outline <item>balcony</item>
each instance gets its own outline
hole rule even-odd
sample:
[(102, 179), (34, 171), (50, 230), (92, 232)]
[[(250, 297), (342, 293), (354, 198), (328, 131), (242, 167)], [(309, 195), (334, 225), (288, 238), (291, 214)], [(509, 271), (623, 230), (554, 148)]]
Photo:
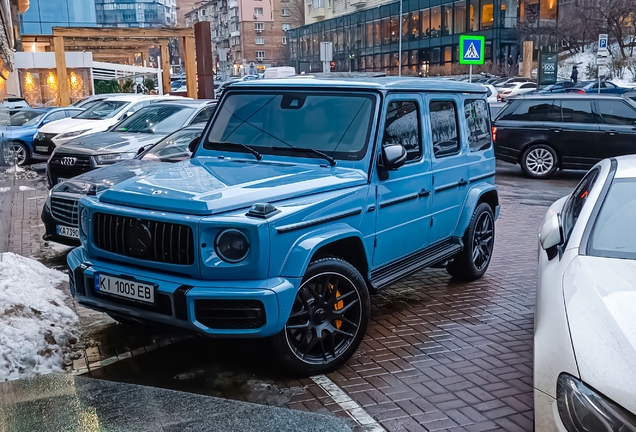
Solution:
[(230, 0), (228, 3), (228, 7), (229, 9), (238, 8), (238, 1), (236, 0)]
[(365, 6), (367, 2), (365, 1), (367, 0), (350, 0), (350, 3), (348, 3), (352, 6), (361, 7), (361, 6)]
[(326, 14), (326, 10), (325, 7), (320, 7), (318, 8), (312, 8), (310, 14), (311, 17), (314, 18), (324, 18)]

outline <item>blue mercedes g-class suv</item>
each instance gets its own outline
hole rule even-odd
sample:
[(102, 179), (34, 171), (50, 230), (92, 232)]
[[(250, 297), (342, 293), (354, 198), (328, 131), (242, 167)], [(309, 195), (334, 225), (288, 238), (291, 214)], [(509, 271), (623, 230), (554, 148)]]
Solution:
[(192, 159), (163, 167), (148, 169), (102, 193), (83, 198), (79, 204), (81, 246), (68, 255), (72, 295), (83, 305), (104, 312), (123, 322), (156, 322), (219, 337), (270, 337), (283, 364), (297, 373), (314, 374), (332, 370), (350, 357), (361, 343), (370, 315), (370, 294), (426, 266), (444, 266), (452, 276), (466, 281), (481, 278), (488, 266), (493, 253), (495, 221), (499, 208), (495, 179), (495, 162), (485, 87), (443, 80), (386, 78), (360, 81), (301, 78), (242, 82), (229, 87), (196, 146)]

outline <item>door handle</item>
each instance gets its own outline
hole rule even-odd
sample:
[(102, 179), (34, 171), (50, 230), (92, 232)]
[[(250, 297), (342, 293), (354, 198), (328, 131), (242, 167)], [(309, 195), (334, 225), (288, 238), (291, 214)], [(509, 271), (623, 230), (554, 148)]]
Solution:
[(458, 186), (464, 186), (468, 184), (468, 181), (467, 180), (462, 178), (458, 183)]
[(552, 128), (551, 130), (550, 128), (550, 131), (555, 132), (557, 133), (562, 131), (563, 129), (556, 128)]
[(612, 136), (616, 134), (618, 132), (615, 130), (608, 130), (610, 131), (606, 131), (605, 133), (610, 135)]
[(418, 194), (418, 196), (419, 198), (429, 196), (430, 194), (430, 190), (422, 189)]

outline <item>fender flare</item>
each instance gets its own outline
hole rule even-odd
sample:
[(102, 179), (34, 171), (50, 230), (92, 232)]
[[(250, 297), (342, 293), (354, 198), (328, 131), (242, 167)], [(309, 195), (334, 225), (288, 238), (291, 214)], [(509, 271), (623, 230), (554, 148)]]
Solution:
[[(359, 239), (364, 250), (364, 242), (362, 234), (356, 229), (345, 223), (331, 224), (309, 232), (298, 238), (284, 260), (279, 273), (281, 277), (292, 278), (301, 278), (303, 277), (312, 257), (322, 247), (339, 240), (354, 237)], [(364, 251), (366, 259), (369, 263), (366, 249)]]
[[(462, 238), (468, 226), (479, 201), (482, 196), (486, 193), (493, 191), (497, 192), (497, 189), (495, 185), (488, 183), (480, 183), (474, 185), (468, 193), (464, 204), (463, 209), (454, 232), (453, 236)], [(496, 219), (499, 214), (499, 204), (493, 210)]]

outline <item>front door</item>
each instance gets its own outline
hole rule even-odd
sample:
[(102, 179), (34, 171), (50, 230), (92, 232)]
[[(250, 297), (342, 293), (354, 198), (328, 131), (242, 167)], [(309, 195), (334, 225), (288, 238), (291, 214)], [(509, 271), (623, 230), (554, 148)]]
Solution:
[(627, 101), (615, 99), (600, 99), (596, 101), (597, 108), (602, 120), (600, 127), (603, 137), (602, 145), (603, 151), (603, 158), (612, 157), (636, 153), (636, 109)]
[(565, 98), (560, 101), (562, 118), (561, 125), (556, 125), (552, 130), (553, 137), (550, 141), (555, 147), (562, 159), (563, 167), (573, 169), (588, 169), (606, 156), (601, 156), (604, 138), (598, 124), (598, 117), (594, 113), (592, 107), (592, 101), (588, 99), (570, 98)]
[(430, 157), (423, 149), (422, 142), (423, 119), (422, 99), (418, 94), (388, 95), (384, 117), (384, 128), (381, 142), (382, 146), (401, 144), (406, 148), (408, 156), (405, 165), (384, 175), (380, 172), (376, 172), (376, 234), (373, 265), (377, 267), (410, 254), (426, 246), (430, 222), (430, 211), (432, 191)]
[(426, 96), (427, 108), (429, 112), (428, 123), (426, 128), (425, 141), (432, 152), (433, 186), (432, 217), (428, 243), (432, 244), (450, 237), (456, 227), (467, 193), (469, 175), (468, 171), (467, 148), (461, 144), (468, 141), (467, 137), (462, 138), (462, 134), (459, 124), (459, 101), (457, 97), (451, 95), (445, 96)]

